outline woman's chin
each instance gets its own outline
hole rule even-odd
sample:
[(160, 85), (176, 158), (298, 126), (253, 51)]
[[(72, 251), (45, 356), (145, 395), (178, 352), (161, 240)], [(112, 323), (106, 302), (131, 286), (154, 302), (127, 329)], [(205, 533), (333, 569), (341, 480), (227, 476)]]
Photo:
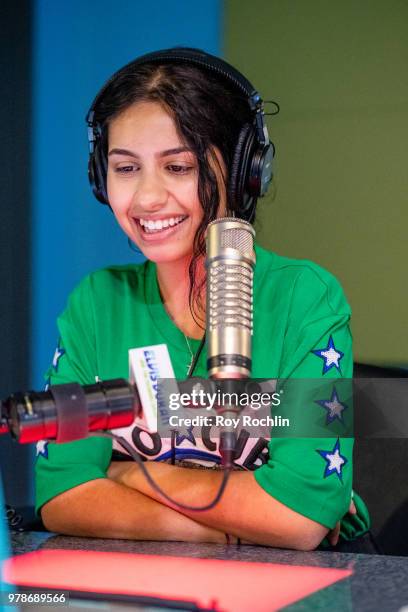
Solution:
[(190, 261), (192, 256), (192, 249), (190, 248), (183, 249), (175, 247), (173, 248), (169, 245), (153, 246), (139, 245), (139, 247), (142, 251), (145, 257), (158, 265), (163, 264), (175, 264), (182, 262)]

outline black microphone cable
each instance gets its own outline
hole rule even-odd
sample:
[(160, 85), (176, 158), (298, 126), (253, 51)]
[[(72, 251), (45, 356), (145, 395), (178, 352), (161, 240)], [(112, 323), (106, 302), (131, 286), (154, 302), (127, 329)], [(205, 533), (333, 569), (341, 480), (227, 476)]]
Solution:
[(155, 491), (174, 506), (183, 510), (202, 512), (212, 509), (218, 503), (222, 496), (226, 487), (230, 474), (230, 470), (222, 470), (223, 474), (223, 478), (221, 484), (217, 493), (213, 500), (206, 505), (202, 506), (191, 506), (177, 501), (165, 493), (161, 487), (156, 483), (149, 473), (144, 464), (144, 462), (139, 455), (126, 439), (111, 432), (102, 432), (100, 433), (94, 432), (90, 435), (96, 435), (110, 438), (116, 441), (131, 457), (139, 466), (148, 482)]
[(23, 517), (19, 514), (17, 512), (11, 505), (5, 504), (5, 518), (7, 522), (10, 529), (14, 531), (18, 531), (20, 526), (23, 521)]

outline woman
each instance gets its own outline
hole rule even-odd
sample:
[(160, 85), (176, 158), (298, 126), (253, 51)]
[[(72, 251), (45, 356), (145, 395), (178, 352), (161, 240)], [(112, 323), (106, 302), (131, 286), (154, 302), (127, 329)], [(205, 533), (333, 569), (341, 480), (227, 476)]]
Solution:
[[(140, 58), (114, 75), (97, 96), (89, 114), (91, 156), (90, 177), (96, 197), (110, 206), (123, 231), (149, 260), (144, 264), (109, 268), (88, 276), (72, 294), (67, 309), (58, 321), (61, 338), (49, 374), (51, 384), (77, 381), (84, 384), (128, 375), (128, 349), (166, 343), (177, 379), (183, 379), (202, 344), (205, 318), (205, 230), (210, 221), (233, 213), (253, 222), (257, 194), (262, 194), (265, 186), (255, 185), (253, 159), (270, 159), (272, 150), (263, 121), (261, 102), (245, 79), (230, 66), (197, 50), (175, 49)], [(350, 515), (352, 440), (339, 440), (288, 439), (248, 441), (236, 461), (237, 467), (219, 504), (204, 513), (177, 509), (154, 492), (134, 462), (113, 460), (110, 439), (95, 437), (65, 445), (41, 445), (37, 463), (37, 505), (47, 529), (67, 534), (102, 537), (221, 542), (240, 540), (302, 550), (316, 549), (328, 533), (334, 543), (341, 527), (341, 537), (351, 540), (367, 530), (367, 513), (358, 497)], [(254, 282), (253, 378), (283, 378), (352, 377), (351, 337), (348, 326), (350, 310), (336, 279), (313, 263), (286, 259), (256, 247), (257, 263)], [(218, 470), (190, 469), (196, 462), (219, 465), (219, 455), (212, 440), (202, 443), (200, 432), (188, 431), (168, 450), (160, 436), (149, 434), (137, 422), (128, 430), (128, 439), (139, 453), (149, 460), (145, 464), (151, 475), (172, 498), (186, 505), (203, 505), (215, 497), (223, 475)], [(194, 375), (206, 376), (204, 349), (195, 364)]]

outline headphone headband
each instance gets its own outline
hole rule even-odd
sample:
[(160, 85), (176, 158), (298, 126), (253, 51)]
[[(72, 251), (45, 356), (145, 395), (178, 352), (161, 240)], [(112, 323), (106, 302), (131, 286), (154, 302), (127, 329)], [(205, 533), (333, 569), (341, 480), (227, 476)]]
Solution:
[[(247, 78), (231, 65), (225, 61), (218, 57), (194, 48), (184, 47), (178, 47), (145, 54), (125, 65), (111, 76), (96, 96), (86, 116), (86, 121), (91, 128), (94, 124), (95, 108), (109, 87), (120, 75), (129, 71), (132, 67), (136, 67), (148, 63), (188, 63), (200, 66), (222, 77), (236, 87), (237, 90), (247, 99), (250, 110), (263, 116), (263, 102), (260, 95)], [(257, 120), (258, 133), (258, 140), (265, 143), (269, 141), (266, 125), (262, 120), (262, 126)]]

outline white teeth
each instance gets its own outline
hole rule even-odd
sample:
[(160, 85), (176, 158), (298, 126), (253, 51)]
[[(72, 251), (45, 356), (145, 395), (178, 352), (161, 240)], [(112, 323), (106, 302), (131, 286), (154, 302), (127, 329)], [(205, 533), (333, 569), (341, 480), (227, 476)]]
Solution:
[(154, 220), (140, 218), (140, 224), (144, 227), (145, 231), (159, 231), (167, 228), (170, 226), (172, 227), (177, 224), (184, 220), (186, 217), (182, 215), (166, 219), (153, 221)]

